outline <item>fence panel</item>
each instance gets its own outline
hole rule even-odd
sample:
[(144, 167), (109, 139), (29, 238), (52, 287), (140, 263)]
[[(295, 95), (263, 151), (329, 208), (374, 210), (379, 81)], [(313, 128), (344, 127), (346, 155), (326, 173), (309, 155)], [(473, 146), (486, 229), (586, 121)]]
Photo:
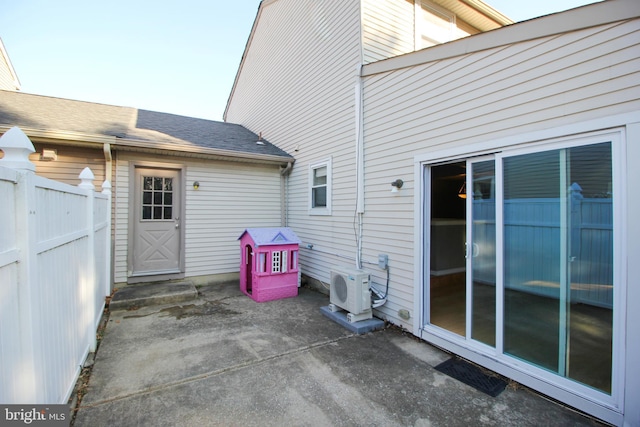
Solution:
[[(505, 218), (512, 218), (505, 222), (505, 247), (509, 247), (510, 251), (504, 255), (511, 258), (504, 275), (508, 286), (519, 290), (557, 298), (560, 286), (560, 264), (562, 257), (560, 251), (561, 232), (560, 225), (560, 208), (558, 199), (524, 199), (505, 202)], [(570, 267), (571, 301), (612, 308), (613, 296), (613, 252), (612, 199), (603, 198), (599, 199), (586, 198), (573, 202), (568, 233), (569, 252), (567, 261)]]
[[(28, 161), (28, 153), (33, 150), (31, 143), (19, 130), (10, 135), (18, 138), (18, 145), (26, 140), (30, 146), (2, 145), (13, 129), (0, 138), (0, 147), (5, 153), (4, 159), (0, 159), (0, 291), (0, 402), (7, 404), (42, 404), (65, 403), (69, 399), (83, 363), (89, 352), (95, 350), (96, 331), (110, 287), (110, 194), (97, 194), (84, 183), (80, 188), (35, 176), (32, 165)], [(89, 177), (93, 178), (91, 171), (87, 169)]]
[(17, 302), (19, 298), (18, 279), (18, 269), (19, 253), (16, 247), (17, 238), (15, 225), (16, 221), (15, 197), (17, 182), (17, 173), (11, 169), (0, 168), (0, 219), (0, 373), (2, 393), (0, 391), (0, 401), (16, 401), (21, 399), (24, 394), (21, 390), (20, 372), (14, 368), (22, 363), (21, 354), (21, 333), (19, 321), (19, 308)]

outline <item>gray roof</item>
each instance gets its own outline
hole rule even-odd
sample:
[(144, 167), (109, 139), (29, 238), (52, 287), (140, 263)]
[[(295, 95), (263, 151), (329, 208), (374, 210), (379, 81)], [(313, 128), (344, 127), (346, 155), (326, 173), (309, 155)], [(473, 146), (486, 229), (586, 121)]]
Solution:
[(162, 145), (162, 149), (181, 149), (198, 150), (205, 153), (209, 150), (224, 150), (245, 155), (282, 157), (282, 162), (293, 161), (292, 156), (265, 140), (263, 145), (256, 143), (259, 136), (240, 125), (127, 107), (109, 105), (9, 91), (0, 90), (0, 126), (18, 126), (25, 129), (68, 132), (116, 137), (116, 144), (125, 145), (129, 142), (137, 141)]

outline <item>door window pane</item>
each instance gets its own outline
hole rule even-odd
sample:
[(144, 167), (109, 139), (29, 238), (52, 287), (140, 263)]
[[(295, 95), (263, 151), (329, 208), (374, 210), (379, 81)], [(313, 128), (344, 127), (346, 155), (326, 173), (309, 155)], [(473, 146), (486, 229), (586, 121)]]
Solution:
[(504, 347), (506, 353), (605, 392), (611, 393), (613, 293), (613, 204), (611, 143), (597, 144), (504, 158)]
[(156, 177), (143, 177), (142, 208), (142, 220), (168, 220), (173, 219), (173, 203), (172, 178)]
[(470, 249), (472, 272), (472, 314), (471, 337), (476, 340), (495, 347), (496, 281), (496, 252), (495, 243), (496, 239), (495, 182), (495, 167), (494, 160), (470, 163), (472, 174), (472, 194), (468, 195), (472, 198), (472, 240)]
[(465, 181), (466, 162), (456, 163), (431, 167), (430, 269), (429, 282), (429, 302), (430, 323), (462, 336), (466, 334), (466, 247), (466, 199), (459, 196), (460, 189)]

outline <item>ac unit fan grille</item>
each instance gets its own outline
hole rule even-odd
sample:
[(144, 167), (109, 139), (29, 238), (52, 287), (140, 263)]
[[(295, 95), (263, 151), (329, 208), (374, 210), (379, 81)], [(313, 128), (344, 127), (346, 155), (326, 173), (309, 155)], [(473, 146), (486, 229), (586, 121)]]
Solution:
[(338, 299), (343, 303), (347, 302), (348, 292), (347, 285), (344, 279), (341, 275), (335, 275), (334, 278), (334, 290)]

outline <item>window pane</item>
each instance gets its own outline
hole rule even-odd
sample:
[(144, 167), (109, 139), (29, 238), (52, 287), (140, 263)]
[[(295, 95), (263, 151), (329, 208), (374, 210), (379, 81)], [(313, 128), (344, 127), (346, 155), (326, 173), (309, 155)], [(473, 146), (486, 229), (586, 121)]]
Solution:
[(172, 191), (172, 178), (165, 178), (164, 181), (164, 190), (167, 191)]
[(172, 208), (170, 207), (165, 207), (164, 210), (164, 219), (172, 219)]
[(611, 392), (613, 293), (613, 249), (612, 160), (610, 143), (600, 144), (504, 158), (504, 351), (509, 354), (605, 392)]
[(472, 338), (491, 346), (495, 346), (496, 274), (496, 257), (495, 244), (496, 238), (495, 221), (496, 217), (495, 204), (495, 169), (494, 160), (471, 163), (466, 169), (472, 171), (472, 186), (473, 190), (472, 213), (472, 242), (471, 253), (472, 275), (472, 327), (471, 334)]
[(152, 190), (152, 186), (153, 178), (151, 177), (143, 177), (143, 184), (144, 190)]
[(154, 195), (153, 199), (153, 203), (156, 205), (161, 205), (162, 203), (162, 193), (160, 192), (155, 192)]
[(153, 219), (162, 219), (162, 207), (158, 207), (153, 207)]
[(148, 191), (144, 191), (143, 194), (143, 204), (151, 204), (152, 200), (152, 192)]
[(163, 186), (163, 178), (158, 177), (154, 177), (153, 189), (156, 190), (162, 190)]
[(164, 194), (164, 205), (169, 206), (173, 205), (172, 204), (172, 193), (170, 192)]
[(326, 185), (327, 181), (327, 169), (326, 167), (322, 167), (320, 168), (314, 169), (314, 175), (313, 184), (314, 186), (319, 185)]
[(142, 219), (151, 219), (151, 207), (149, 206), (143, 206), (142, 211)]
[(312, 189), (312, 207), (326, 207), (326, 191), (327, 191), (326, 187), (318, 187), (320, 188), (316, 188)]

